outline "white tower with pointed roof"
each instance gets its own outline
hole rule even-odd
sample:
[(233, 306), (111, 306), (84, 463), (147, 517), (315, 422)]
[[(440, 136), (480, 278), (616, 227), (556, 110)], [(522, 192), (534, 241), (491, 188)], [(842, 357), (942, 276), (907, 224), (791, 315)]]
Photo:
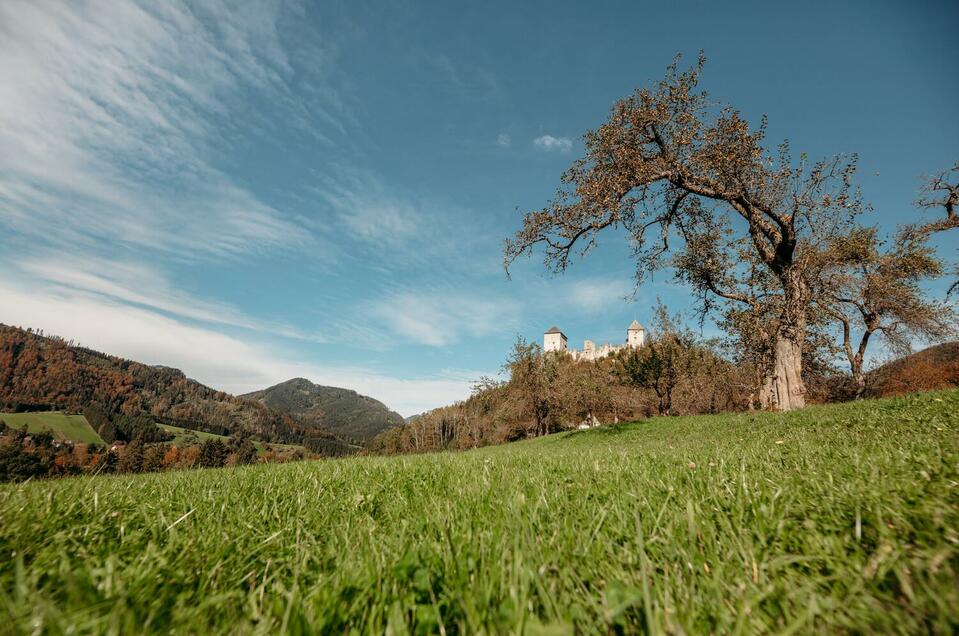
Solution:
[(626, 344), (631, 348), (637, 349), (644, 346), (645, 336), (645, 329), (637, 320), (633, 320), (627, 329), (627, 340)]
[(567, 338), (559, 328), (554, 326), (547, 330), (544, 334), (543, 348), (545, 352), (558, 351), (563, 351), (567, 350)]

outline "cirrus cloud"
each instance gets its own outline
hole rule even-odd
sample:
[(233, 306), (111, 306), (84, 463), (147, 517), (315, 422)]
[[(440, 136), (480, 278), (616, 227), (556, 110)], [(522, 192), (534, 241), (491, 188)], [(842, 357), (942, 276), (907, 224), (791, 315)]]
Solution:
[(216, 0), (192, 7), (181, 0), (159, 3), (128, 1), (108, 3), (33, 2), (14, 0), (0, 3), (0, 224), (22, 235), (63, 246), (94, 246), (105, 241), (139, 250), (172, 253), (181, 258), (219, 257), (312, 244), (310, 232), (220, 167), (231, 151), (223, 127), (248, 130), (262, 125), (234, 107), (240, 94), (270, 95), (288, 114), (288, 119), (322, 137), (320, 129), (296, 114), (304, 110), (291, 88), (292, 66), (278, 36), (278, 24), (289, 10), (281, 3), (259, 3), (234, 9)]

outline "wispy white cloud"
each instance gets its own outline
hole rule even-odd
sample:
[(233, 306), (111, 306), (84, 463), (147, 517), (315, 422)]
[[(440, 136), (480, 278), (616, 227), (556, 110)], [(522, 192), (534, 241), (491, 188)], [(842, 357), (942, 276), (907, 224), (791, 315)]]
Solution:
[(499, 95), (501, 88), (496, 76), (492, 71), (482, 66), (472, 63), (461, 55), (451, 55), (431, 49), (427, 49), (413, 42), (404, 42), (405, 61), (411, 66), (419, 80), (428, 83), (434, 88), (438, 87), (455, 94), (473, 99), (494, 99)]
[(496, 144), (501, 147), (506, 148), (510, 147), (512, 142), (510, 134), (502, 133), (497, 136)]
[[(508, 329), (517, 324), (520, 308), (514, 300), (500, 300), (433, 286), (426, 291), (409, 288), (389, 288), (369, 294), (375, 300), (360, 300), (365, 294), (359, 289), (332, 311), (323, 310), (312, 315), (314, 327), (306, 329), (285, 322), (283, 318), (248, 314), (230, 303), (201, 297), (181, 290), (159, 269), (145, 263), (86, 255), (72, 256), (48, 250), (20, 258), (0, 259), (0, 277), (17, 283), (21, 289), (56, 298), (83, 299), (87, 302), (152, 312), (186, 324), (198, 325), (205, 329), (236, 328), (267, 336), (352, 347), (370, 351), (387, 351), (410, 342), (439, 347)], [(3, 310), (0, 320), (9, 320), (11, 303), (0, 303)]]
[[(180, 2), (144, 3), (130, 1), (99, 4), (11, 0), (0, 4), (0, 222), (23, 234), (63, 245), (87, 245), (104, 240), (191, 257), (229, 254), (310, 244), (310, 234), (219, 168), (224, 151), (222, 129), (244, 125), (243, 118), (229, 108), (239, 93), (250, 90), (276, 96), (278, 104), (296, 102), (286, 81), (292, 69), (276, 31), (284, 10), (277, 3), (259, 3), (227, 8), (227, 3), (209, 2), (191, 8)], [(290, 107), (292, 119), (303, 110)], [(303, 127), (313, 123), (300, 116)]]
[(50, 251), (11, 260), (6, 271), (15, 273), (15, 277), (35, 290), (43, 290), (69, 296), (84, 296), (94, 300), (102, 300), (155, 310), (183, 319), (211, 324), (235, 327), (297, 339), (326, 342), (327, 336), (308, 333), (278, 321), (267, 321), (249, 316), (228, 303), (211, 301), (184, 292), (176, 288), (168, 278), (157, 269), (141, 263), (85, 255), (81, 257), (65, 255)]
[(538, 149), (549, 152), (556, 151), (564, 153), (569, 152), (572, 147), (572, 142), (569, 138), (563, 137), (555, 137), (551, 135), (544, 135), (533, 139), (533, 145)]
[(341, 168), (335, 174), (325, 176), (320, 183), (308, 188), (329, 206), (342, 229), (354, 239), (379, 246), (400, 246), (406, 244), (420, 233), (425, 231), (426, 221), (424, 212), (408, 200), (389, 191), (378, 178), (365, 171)]
[(514, 300), (486, 297), (476, 292), (468, 293), (435, 289), (399, 289), (386, 294), (381, 298), (369, 304), (368, 311), (370, 315), (377, 317), (385, 329), (409, 341), (428, 346), (441, 347), (469, 339), (509, 331), (518, 323), (519, 305)]
[(597, 313), (607, 310), (616, 305), (623, 305), (632, 290), (632, 283), (627, 279), (614, 279), (581, 279), (568, 284), (567, 290), (562, 297), (579, 311), (591, 313)]
[[(498, 242), (489, 242), (492, 219), (487, 215), (480, 215), (425, 191), (388, 186), (381, 176), (371, 171), (347, 166), (340, 166), (320, 176), (305, 190), (329, 211), (323, 218), (323, 229), (327, 240), (335, 243), (344, 236), (350, 241), (351, 253), (342, 253), (343, 258), (353, 258), (358, 266), (388, 273), (402, 271), (409, 276), (415, 268), (427, 269), (430, 275), (442, 275), (446, 272), (467, 267), (471, 271), (498, 272), (501, 267)], [(470, 260), (461, 258), (466, 251), (474, 254)]]

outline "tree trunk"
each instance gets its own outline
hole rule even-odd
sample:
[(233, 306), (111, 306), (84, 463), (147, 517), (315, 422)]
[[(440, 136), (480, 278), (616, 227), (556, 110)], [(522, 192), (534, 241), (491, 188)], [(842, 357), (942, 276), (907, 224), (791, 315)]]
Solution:
[(861, 364), (858, 368), (854, 368), (852, 372), (852, 377), (854, 382), (855, 390), (854, 398), (857, 400), (862, 399), (865, 392), (866, 384), (866, 379)]
[(808, 295), (808, 289), (800, 273), (791, 268), (784, 271), (780, 277), (784, 293), (784, 303), (773, 353), (772, 363), (760, 392), (760, 400), (763, 408), (781, 411), (788, 411), (804, 407), (806, 391), (802, 377), (802, 351), (805, 338), (806, 314)]
[(671, 389), (664, 387), (660, 388), (657, 384), (654, 390), (658, 398), (658, 414), (661, 416), (666, 416), (670, 415), (671, 405)]
[(764, 408), (782, 411), (794, 410), (805, 406), (805, 388), (802, 378), (802, 345), (787, 338), (779, 336), (776, 342), (773, 365), (760, 392), (760, 399)]
[(855, 384), (855, 399), (861, 399), (865, 391), (865, 387), (866, 381), (864, 371), (864, 357), (867, 346), (871, 336), (877, 325), (878, 321), (873, 314), (866, 317), (867, 327), (862, 336), (857, 352), (850, 357), (851, 374)]

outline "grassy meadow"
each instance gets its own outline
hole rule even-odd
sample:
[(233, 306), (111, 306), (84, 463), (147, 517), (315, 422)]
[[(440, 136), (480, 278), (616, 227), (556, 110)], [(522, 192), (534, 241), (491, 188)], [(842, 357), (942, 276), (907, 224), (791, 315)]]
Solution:
[[(230, 443), (231, 437), (165, 424), (156, 424), (161, 428), (173, 434), (175, 438), (168, 443), (178, 446), (184, 446), (199, 445), (210, 439), (217, 439), (225, 443)], [(261, 455), (266, 451), (267, 447), (284, 452), (299, 450), (308, 454), (308, 449), (300, 445), (272, 443), (266, 443), (259, 440), (253, 440), (253, 444)]]
[(0, 608), (4, 628), (17, 632), (117, 633), (383, 633), (583, 633), (636, 632), (701, 633), (810, 632), (955, 633), (959, 624), (959, 390), (802, 410), (796, 413), (667, 418), (571, 433), (469, 452), (397, 457), (369, 457), (144, 475), (76, 478), (0, 486)]
[(0, 419), (12, 428), (22, 428), (25, 424), (29, 433), (50, 432), (56, 439), (98, 444), (102, 445), (103, 441), (89, 424), (83, 415), (77, 414), (69, 414), (59, 411), (48, 411), (44, 412), (0, 413)]
[(194, 445), (198, 445), (210, 439), (219, 439), (225, 443), (229, 443), (230, 437), (192, 429), (188, 429), (172, 425), (162, 424), (157, 424), (157, 426), (164, 430), (173, 434), (175, 438), (169, 442), (177, 446)]

